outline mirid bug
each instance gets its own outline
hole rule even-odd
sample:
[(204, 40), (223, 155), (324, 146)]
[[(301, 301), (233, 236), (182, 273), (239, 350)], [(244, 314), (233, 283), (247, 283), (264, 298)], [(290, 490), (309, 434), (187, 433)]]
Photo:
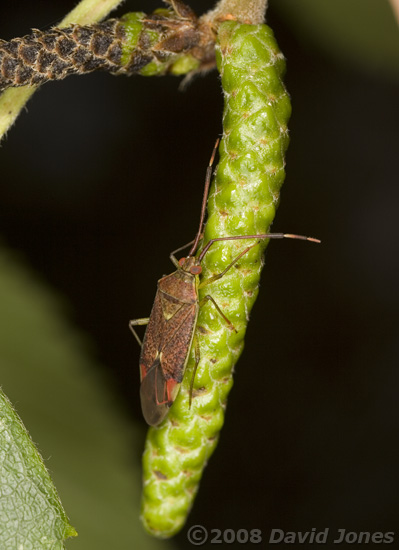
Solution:
[[(209, 241), (198, 256), (195, 256), (202, 234), (213, 163), (219, 141), (217, 139), (207, 170), (201, 211), (199, 228), (194, 241), (170, 253), (170, 259), (177, 268), (175, 272), (162, 278), (158, 282), (157, 291), (150, 317), (130, 321), (129, 326), (141, 347), (140, 364), (141, 383), (140, 394), (143, 415), (149, 425), (156, 426), (165, 418), (178, 393), (184, 374), (194, 337), (199, 308), (207, 301), (211, 301), (226, 323), (234, 330), (233, 326), (210, 295), (205, 296), (200, 302), (198, 295), (199, 289), (221, 278), (243, 256), (263, 239), (274, 238), (291, 238), (305, 240), (319, 243), (319, 240), (299, 235), (278, 233), (271, 233), (255, 235), (244, 235), (216, 238)], [(199, 283), (199, 276), (202, 271), (201, 262), (208, 250), (216, 242), (241, 239), (258, 239), (255, 243), (248, 246), (220, 273)], [(138, 325), (148, 325), (142, 344), (134, 328)], [(178, 261), (174, 254), (192, 244), (189, 254)], [(199, 362), (199, 349), (196, 343), (195, 350), (195, 367), (191, 384), (192, 389), (196, 368)]]

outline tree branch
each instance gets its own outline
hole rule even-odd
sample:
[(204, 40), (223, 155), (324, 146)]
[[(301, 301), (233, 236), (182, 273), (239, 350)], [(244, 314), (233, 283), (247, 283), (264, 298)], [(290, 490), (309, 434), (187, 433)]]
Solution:
[(216, 7), (204, 16), (208, 20), (212, 20), (218, 23), (228, 20), (232, 20), (246, 24), (260, 24), (264, 22), (268, 1), (269, 0), (219, 0), (219, 1)]

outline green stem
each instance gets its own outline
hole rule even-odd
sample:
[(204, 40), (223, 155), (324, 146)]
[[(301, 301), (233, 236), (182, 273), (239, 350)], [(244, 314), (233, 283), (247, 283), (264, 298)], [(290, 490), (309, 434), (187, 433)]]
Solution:
[[(143, 460), (144, 477), (142, 507), (142, 518), (145, 529), (156, 537), (164, 538), (172, 536), (182, 528), (194, 500), (205, 465), (215, 449), (223, 422), (228, 394), (233, 384), (232, 372), (244, 346), (244, 337), (251, 309), (257, 296), (265, 241), (250, 250), (219, 280), (200, 290), (200, 300), (207, 294), (212, 296), (234, 326), (237, 332), (233, 331), (209, 303), (201, 308), (198, 319), (197, 330), (201, 359), (195, 376), (191, 409), (189, 405), (190, 386), (194, 367), (194, 354), (192, 349), (180, 392), (164, 422), (159, 427), (149, 429)], [(204, 244), (213, 238), (236, 235), (249, 235), (266, 233), (271, 225), (279, 199), (279, 191), (285, 177), (284, 154), (288, 144), (287, 124), (291, 110), (289, 98), (282, 81), (285, 63), (270, 28), (265, 25), (242, 25), (231, 21), (220, 24), (216, 49), (218, 68), (221, 75), (225, 101), (223, 121), (223, 138), (219, 147), (220, 159), (208, 202), (208, 219), (205, 229)], [(245, 248), (254, 241), (236, 241), (214, 243), (203, 259), (203, 281), (221, 272)]]
[(122, 0), (82, 0), (61, 22), (58, 26), (62, 28), (74, 24), (86, 25), (100, 21), (106, 17), (110, 12), (118, 7), (118, 5), (122, 3)]
[[(74, 23), (83, 25), (97, 22), (101, 20), (120, 4), (122, 0), (83, 0), (60, 22), (59, 27), (64, 27)], [(0, 97), (0, 140), (12, 125), (27, 102), (36, 90), (36, 87), (28, 87), (7, 89)]]

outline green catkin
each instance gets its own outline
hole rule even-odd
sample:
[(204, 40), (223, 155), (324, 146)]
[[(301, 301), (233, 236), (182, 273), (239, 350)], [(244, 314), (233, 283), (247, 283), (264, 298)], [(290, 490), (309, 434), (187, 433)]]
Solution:
[[(250, 311), (257, 296), (264, 248), (267, 243), (263, 242), (250, 250), (224, 277), (200, 290), (200, 298), (210, 293), (238, 332), (228, 327), (210, 302), (200, 309), (196, 332), (199, 341), (201, 358), (194, 381), (192, 405), (189, 409), (189, 394), (194, 364), (194, 351), (192, 350), (180, 392), (167, 417), (160, 426), (149, 429), (143, 460), (144, 478), (142, 504), (142, 520), (146, 531), (160, 538), (171, 537), (181, 529), (194, 500), (205, 465), (216, 447), (220, 430), (223, 424), (227, 397), (233, 383), (232, 376), (233, 368), (243, 349), (245, 333)], [(265, 25), (243, 25), (231, 21), (220, 24), (216, 48), (217, 62), (224, 92), (223, 137), (219, 149), (220, 159), (208, 202), (208, 217), (203, 244), (216, 237), (266, 233), (272, 223), (279, 198), (279, 191), (285, 177), (284, 156), (288, 143), (287, 124), (291, 110), (289, 98), (282, 81), (285, 68), (284, 58), (277, 46), (272, 30)], [(245, 247), (255, 242), (238, 240), (214, 244), (204, 258), (202, 280), (222, 271)]]

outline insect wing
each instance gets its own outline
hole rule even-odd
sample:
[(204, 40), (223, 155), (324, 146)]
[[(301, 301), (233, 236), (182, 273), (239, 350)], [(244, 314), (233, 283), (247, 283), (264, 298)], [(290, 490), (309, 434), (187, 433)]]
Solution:
[[(140, 394), (143, 414), (147, 423), (154, 426), (158, 424), (164, 419), (177, 395), (182, 381), (190, 350), (198, 311), (198, 304), (194, 301), (190, 303), (185, 300), (180, 300), (173, 295), (173, 290), (179, 296), (183, 295), (187, 299), (187, 289), (195, 293), (194, 279), (190, 277), (189, 284), (185, 276), (182, 282), (179, 271), (160, 280), (157, 292), (143, 344), (140, 361), (141, 375), (141, 383)], [(170, 292), (165, 292), (165, 287)], [(185, 292), (181, 293), (182, 287)]]
[(165, 417), (168, 413), (169, 409), (177, 395), (180, 385), (175, 380), (171, 379), (167, 380), (164, 374), (159, 356), (143, 378), (140, 389), (140, 396), (143, 415), (147, 423), (152, 426), (158, 425)]

